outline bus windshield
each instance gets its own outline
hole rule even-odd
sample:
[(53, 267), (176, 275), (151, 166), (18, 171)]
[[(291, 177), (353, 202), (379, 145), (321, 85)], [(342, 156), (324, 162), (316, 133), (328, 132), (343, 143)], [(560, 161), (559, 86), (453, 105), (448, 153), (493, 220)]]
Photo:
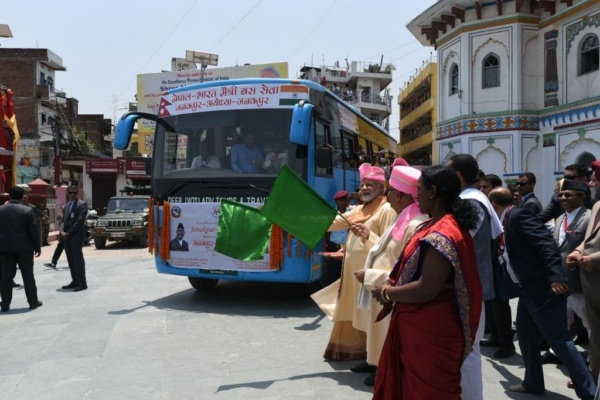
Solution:
[(185, 114), (166, 117), (158, 121), (155, 137), (153, 177), (158, 178), (223, 178), (277, 175), (282, 165), (287, 164), (299, 174), (303, 175), (303, 160), (294, 158), (295, 146), (289, 142), (292, 109), (279, 109), (256, 109), (226, 110)]

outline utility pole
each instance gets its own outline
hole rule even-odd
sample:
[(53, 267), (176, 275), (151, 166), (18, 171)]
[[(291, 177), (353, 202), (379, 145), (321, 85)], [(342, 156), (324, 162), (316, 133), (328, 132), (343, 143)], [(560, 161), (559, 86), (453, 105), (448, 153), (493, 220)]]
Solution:
[(61, 183), (62, 169), (62, 164), (60, 144), (61, 138), (60, 126), (58, 118), (50, 116), (48, 119), (51, 125), (51, 129), (54, 137), (54, 183), (57, 185)]

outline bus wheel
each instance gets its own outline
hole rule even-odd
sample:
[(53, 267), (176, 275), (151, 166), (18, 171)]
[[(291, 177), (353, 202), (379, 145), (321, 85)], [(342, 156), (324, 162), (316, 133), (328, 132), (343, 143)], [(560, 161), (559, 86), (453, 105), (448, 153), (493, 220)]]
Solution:
[(139, 241), (139, 245), (144, 248), (147, 247), (148, 247), (148, 232), (146, 231), (145, 230), (141, 236), (140, 235)]
[(95, 237), (94, 240), (94, 244), (96, 249), (104, 249), (106, 244), (106, 238), (102, 237)]
[(218, 279), (210, 279), (202, 278), (188, 277), (189, 281), (193, 288), (197, 290), (211, 290), (215, 288), (218, 282)]

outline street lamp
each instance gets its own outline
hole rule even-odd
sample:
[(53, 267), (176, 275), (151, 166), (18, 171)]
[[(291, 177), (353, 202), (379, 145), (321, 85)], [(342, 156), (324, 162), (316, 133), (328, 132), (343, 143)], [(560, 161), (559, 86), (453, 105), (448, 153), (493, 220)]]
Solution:
[(190, 62), (199, 63), (201, 64), (201, 73), (200, 82), (203, 82), (204, 78), (204, 71), (208, 65), (217, 66), (218, 64), (218, 56), (217, 54), (201, 52), (197, 51), (190, 50), (186, 50), (186, 61)]

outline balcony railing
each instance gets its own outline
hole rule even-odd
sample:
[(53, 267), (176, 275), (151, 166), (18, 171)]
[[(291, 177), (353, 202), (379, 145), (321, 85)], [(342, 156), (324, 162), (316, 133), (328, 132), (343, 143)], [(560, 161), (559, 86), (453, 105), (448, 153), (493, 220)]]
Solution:
[(343, 94), (342, 97), (344, 100), (357, 105), (360, 103), (365, 103), (377, 105), (381, 105), (387, 107), (391, 107), (391, 97), (376, 95), (368, 93), (363, 93), (358, 96), (353, 93), (351, 94)]

